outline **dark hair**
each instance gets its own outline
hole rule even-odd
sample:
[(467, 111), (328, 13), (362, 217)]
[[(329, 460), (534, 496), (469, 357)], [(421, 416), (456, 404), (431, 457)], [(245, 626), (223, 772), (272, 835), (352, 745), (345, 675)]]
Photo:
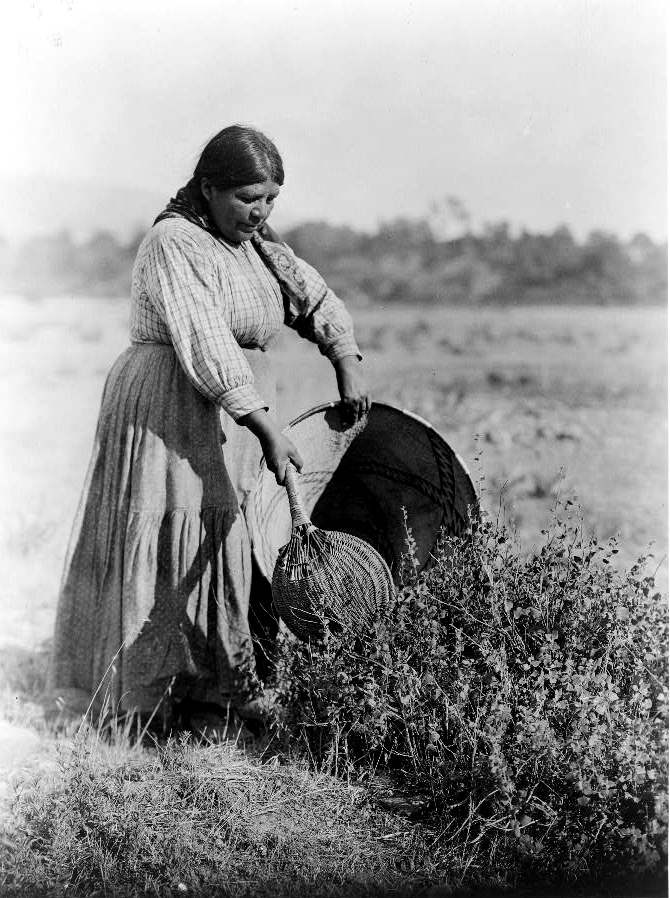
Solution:
[(254, 128), (238, 125), (233, 125), (223, 129), (210, 140), (204, 148), (194, 171), (193, 178), (199, 187), (202, 178), (208, 178), (216, 189), (223, 190), (271, 180), (281, 186), (285, 180), (282, 159), (274, 143), (262, 133)]

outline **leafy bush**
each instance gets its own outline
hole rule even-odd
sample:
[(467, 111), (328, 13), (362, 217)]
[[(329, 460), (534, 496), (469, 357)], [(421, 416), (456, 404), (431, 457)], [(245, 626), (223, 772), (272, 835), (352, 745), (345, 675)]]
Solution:
[(581, 881), (607, 874), (658, 875), (663, 866), (667, 828), (667, 617), (665, 601), (656, 592), (643, 557), (627, 574), (615, 570), (616, 541), (603, 546), (582, 534), (568, 503), (544, 534), (544, 545), (529, 557), (523, 557), (505, 527), (487, 520), (466, 540), (443, 539), (430, 570), (417, 574), (409, 552), (405, 584), (372, 633), (361, 639), (349, 633), (329, 634), (321, 644), (303, 644), (284, 636), (280, 660), (280, 728), (292, 740), (299, 740), (317, 765), (338, 771), (388, 765), (433, 798), (438, 841), (484, 875), (508, 875), (508, 881), (540, 874), (546, 879)]

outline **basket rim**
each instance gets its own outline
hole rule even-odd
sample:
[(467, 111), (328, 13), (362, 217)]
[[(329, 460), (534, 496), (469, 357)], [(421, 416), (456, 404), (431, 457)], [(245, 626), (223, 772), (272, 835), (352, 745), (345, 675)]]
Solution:
[[(441, 441), (445, 443), (458, 461), (474, 486), (472, 476), (465, 462), (461, 456), (451, 445), (435, 426), (417, 413), (405, 408), (400, 408), (389, 403), (373, 400), (371, 406), (379, 406), (404, 415), (415, 420), (435, 434)], [(282, 429), (282, 433), (321, 411), (339, 406), (339, 401), (332, 400), (321, 403), (307, 410), (291, 420)], [(262, 456), (259, 471), (266, 467), (265, 460)]]

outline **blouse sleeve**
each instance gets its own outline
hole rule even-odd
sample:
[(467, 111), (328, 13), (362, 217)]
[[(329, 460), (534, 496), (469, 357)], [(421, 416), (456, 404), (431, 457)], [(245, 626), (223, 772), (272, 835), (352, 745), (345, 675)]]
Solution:
[(189, 379), (203, 395), (222, 408), (236, 420), (258, 409), (268, 409), (268, 405), (255, 390), (253, 373), (225, 318), (226, 285), (221, 283), (215, 263), (205, 247), (198, 243), (186, 228), (161, 229), (159, 225), (148, 245), (145, 260), (145, 278), (150, 300), (168, 328), (171, 340), (180, 363)]
[(346, 356), (362, 357), (354, 336), (352, 319), (344, 304), (326, 284), (321, 275), (309, 264), (295, 255), (288, 245), (282, 244), (290, 252), (304, 279), (307, 302), (299, 314), (293, 307), (287, 307), (286, 324), (293, 328), (303, 337), (317, 344), (321, 353), (333, 363)]

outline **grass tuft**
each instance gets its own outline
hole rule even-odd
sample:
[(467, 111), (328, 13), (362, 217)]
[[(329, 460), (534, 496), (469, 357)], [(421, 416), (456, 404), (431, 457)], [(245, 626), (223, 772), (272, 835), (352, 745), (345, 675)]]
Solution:
[(272, 896), (361, 896), (422, 894), (431, 882), (432, 866), (408, 865), (408, 852), (428, 857), (423, 838), (407, 823), (398, 821), (371, 805), (366, 790), (336, 778), (308, 770), (305, 763), (275, 756), (264, 759), (229, 745), (197, 745), (187, 737), (169, 740), (152, 751), (130, 742), (121, 730), (117, 741), (102, 740), (93, 729), (62, 745), (55, 769), (20, 781), (12, 805), (13, 824), (4, 826), (0, 851), (0, 884), (4, 894), (141, 895)]

